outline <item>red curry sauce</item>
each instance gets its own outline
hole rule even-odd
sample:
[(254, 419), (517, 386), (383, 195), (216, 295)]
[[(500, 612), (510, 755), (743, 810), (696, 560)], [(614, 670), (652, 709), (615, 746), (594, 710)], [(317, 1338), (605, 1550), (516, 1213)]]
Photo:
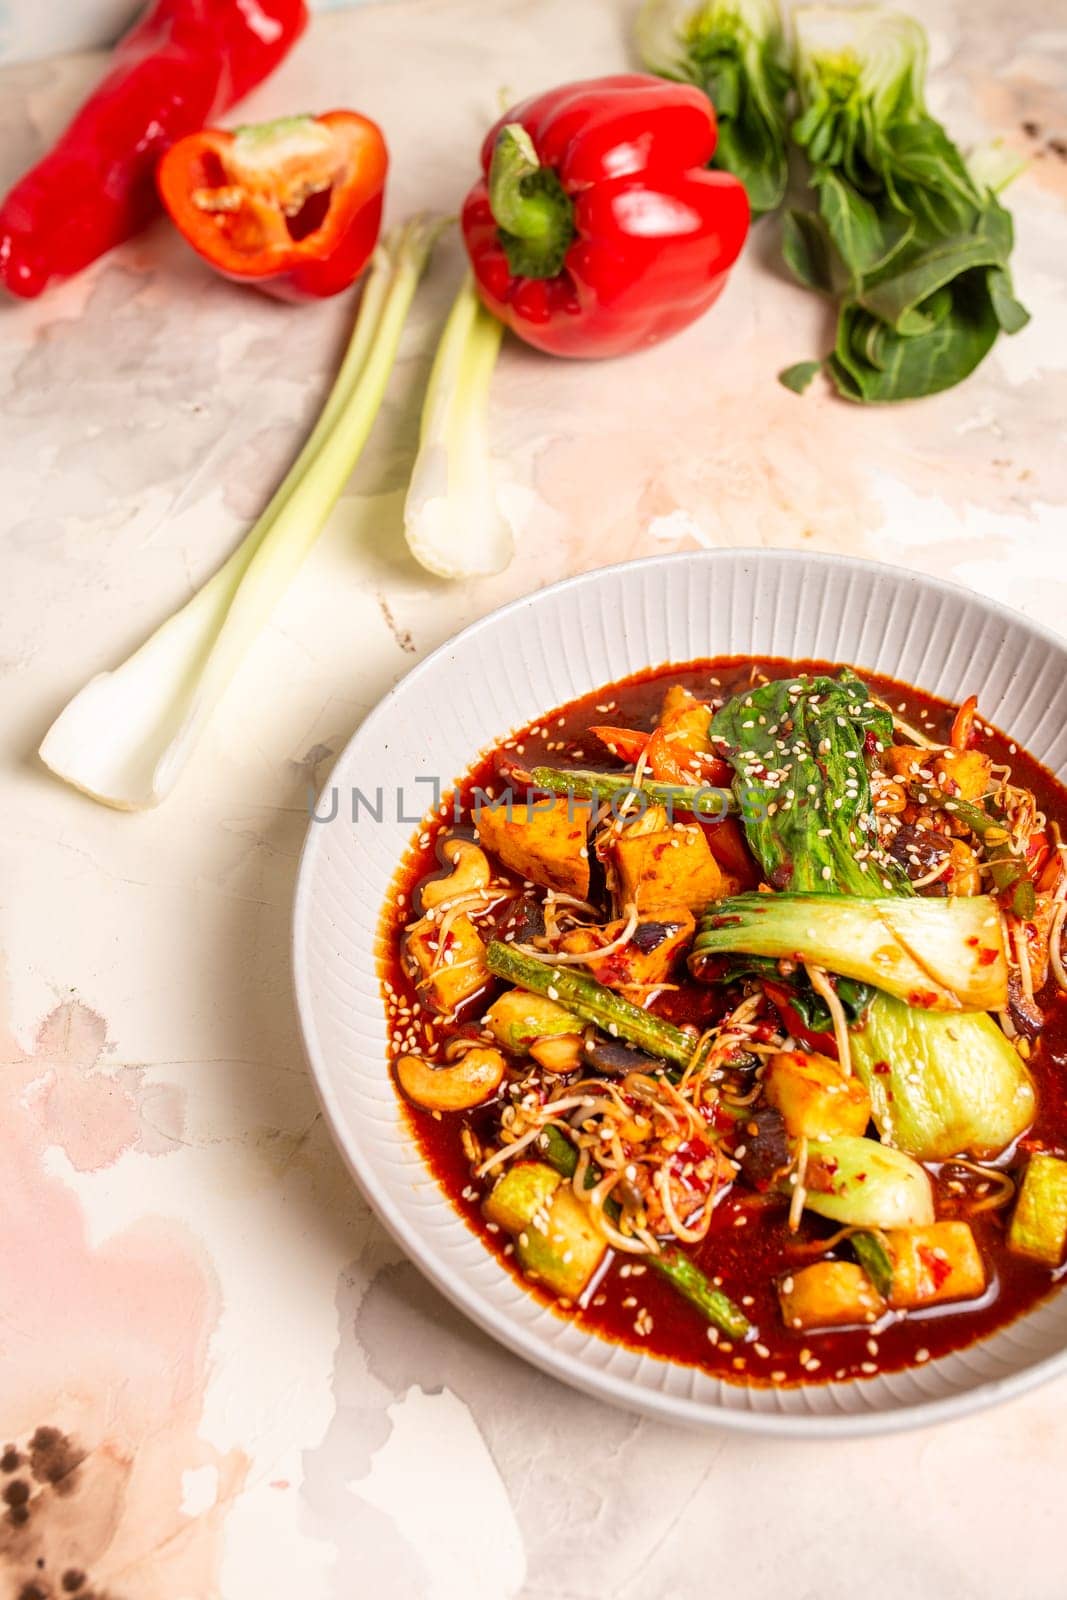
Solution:
[[(810, 1383), (897, 1370), (959, 1349), (1009, 1323), (1047, 1294), (1062, 1275), (1006, 1251), (1005, 1236), (1010, 1208), (965, 1214), (987, 1265), (988, 1285), (980, 1300), (887, 1314), (873, 1328), (794, 1333), (784, 1328), (774, 1281), (818, 1258), (811, 1245), (835, 1232), (836, 1225), (805, 1211), (798, 1234), (788, 1233), (786, 1204), (736, 1185), (715, 1208), (708, 1237), (687, 1249), (708, 1277), (723, 1287), (758, 1328), (757, 1339), (734, 1347), (664, 1281), (633, 1259), (613, 1254), (582, 1305), (564, 1309), (515, 1269), (509, 1240), (486, 1222), (463, 1139), (463, 1126), (490, 1128), (494, 1106), (460, 1114), (432, 1113), (403, 1102), (412, 1132), (443, 1191), (484, 1243), (531, 1293), (590, 1333), (661, 1358), (697, 1366), (721, 1378), (744, 1383)], [(411, 1006), (418, 997), (400, 958), (403, 931), (420, 881), (442, 873), (437, 844), (455, 829), (459, 809), (466, 817), (476, 789), (501, 791), (500, 762), (519, 758), (524, 765), (617, 767), (586, 729), (602, 721), (641, 730), (654, 727), (666, 687), (679, 682), (701, 698), (721, 700), (751, 685), (757, 672), (768, 678), (838, 672), (841, 663), (729, 657), (656, 668), (597, 690), (542, 717), (479, 760), (415, 840), (399, 870), (381, 928), (382, 980)], [(1067, 1157), (1067, 999), (1051, 980), (1036, 998), (1047, 1019), (1027, 1065), (1035, 1082), (1039, 1111), (1031, 1129), (993, 1165), (1005, 1165), (1029, 1143)], [(1067, 828), (1067, 791), (1048, 770), (991, 727), (980, 739), (981, 749), (1012, 768), (1014, 781), (1032, 790), (1045, 814)], [(915, 688), (858, 668), (865, 682), (904, 719), (936, 741), (947, 741), (955, 707)], [(660, 995), (649, 1009), (673, 1021), (707, 1026), (730, 1008), (718, 988), (684, 979), (679, 991)], [(955, 1215), (950, 1176), (926, 1162), (935, 1184), (938, 1217)], [(461, 1011), (455, 1027), (477, 1023), (495, 991), (485, 990)], [(422, 1032), (430, 1017), (417, 1017), (417, 1047), (436, 1042)]]

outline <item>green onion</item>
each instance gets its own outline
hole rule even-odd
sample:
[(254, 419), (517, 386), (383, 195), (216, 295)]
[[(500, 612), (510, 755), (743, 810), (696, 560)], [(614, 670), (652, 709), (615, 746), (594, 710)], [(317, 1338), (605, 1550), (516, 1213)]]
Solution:
[(409, 549), (422, 566), (442, 577), (456, 579), (497, 573), (507, 566), (513, 554), (513, 533), (499, 506), (493, 479), (488, 423), (490, 381), (502, 339), (503, 325), (483, 307), (469, 274), (451, 309), (436, 354), (423, 406), (419, 448), (405, 503), (404, 524)]
[(182, 771), (212, 711), (249, 647), (321, 532), (359, 458), (381, 404), (412, 299), (441, 224), (420, 215), (397, 229), (379, 244), (363, 291), (352, 337), (336, 381), (313, 432), (266, 510), (217, 573), (120, 667), (96, 677), (77, 694), (49, 730), (39, 750), (43, 761), (60, 777), (105, 804), (129, 811), (154, 806), (167, 796)]
[(893, 1267), (892, 1260), (883, 1235), (876, 1231), (854, 1233), (849, 1241), (859, 1262), (878, 1291), (887, 1302), (891, 1297), (893, 1285)]

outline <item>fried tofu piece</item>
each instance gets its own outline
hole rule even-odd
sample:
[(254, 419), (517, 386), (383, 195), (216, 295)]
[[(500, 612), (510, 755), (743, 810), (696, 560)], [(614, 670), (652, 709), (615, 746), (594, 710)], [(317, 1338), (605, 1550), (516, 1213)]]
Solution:
[(933, 769), (937, 785), (946, 792), (968, 801), (978, 801), (988, 792), (992, 784), (992, 758), (978, 750), (959, 751), (950, 748), (938, 753), (933, 762)]
[(696, 824), (675, 823), (672, 827), (647, 833), (624, 832), (615, 843), (613, 853), (618, 882), (618, 897), (622, 906), (633, 905), (643, 914), (664, 908), (683, 906), (697, 914), (703, 912), (709, 902), (723, 897), (725, 890), (723, 875), (711, 852), (702, 829)]
[(933, 755), (929, 749), (906, 745), (887, 747), (881, 756), (881, 765), (888, 774), (905, 782), (916, 780), (919, 770), (933, 770), (926, 765)]
[[(652, 986), (667, 981), (676, 963), (687, 948), (695, 930), (695, 919), (688, 909), (680, 906), (657, 911), (655, 917), (642, 917), (630, 941), (623, 947), (600, 960), (592, 959), (588, 963), (591, 974), (605, 986), (617, 989), (632, 986)], [(626, 924), (620, 920), (600, 927), (575, 928), (561, 940), (561, 949), (568, 953), (590, 953), (618, 938)]]
[(795, 1138), (823, 1139), (839, 1134), (864, 1135), (870, 1118), (870, 1100), (866, 1088), (856, 1076), (845, 1077), (836, 1062), (821, 1054), (783, 1050), (770, 1057), (765, 1068), (763, 1082), (766, 1099), (781, 1112), (789, 1134)]
[(934, 785), (948, 794), (970, 801), (979, 800), (991, 788), (992, 758), (977, 750), (960, 751), (953, 749), (932, 750), (908, 746), (890, 746), (883, 754), (882, 763), (886, 771), (905, 782), (924, 781), (917, 777), (920, 772), (932, 773)]
[(976, 1298), (984, 1291), (986, 1283), (985, 1267), (968, 1222), (948, 1220), (917, 1228), (885, 1230), (884, 1239), (892, 1268), (891, 1305), (896, 1308), (913, 1308), (942, 1302)]
[(799, 1332), (875, 1322), (885, 1310), (885, 1302), (861, 1266), (853, 1262), (829, 1260), (813, 1263), (780, 1280), (777, 1286), (783, 1323), (791, 1332)]
[(464, 913), (443, 924), (422, 921), (409, 933), (405, 946), (405, 957), (416, 978), (416, 984), (421, 998), (439, 1012), (449, 1014), (483, 988), (491, 979), (485, 960), (485, 946), (471, 918)]
[(493, 809), (483, 806), (477, 818), (479, 840), (503, 865), (539, 886), (586, 899), (589, 892), (590, 873), (587, 837), (590, 817), (590, 803), (562, 796), (550, 805), (543, 801)]

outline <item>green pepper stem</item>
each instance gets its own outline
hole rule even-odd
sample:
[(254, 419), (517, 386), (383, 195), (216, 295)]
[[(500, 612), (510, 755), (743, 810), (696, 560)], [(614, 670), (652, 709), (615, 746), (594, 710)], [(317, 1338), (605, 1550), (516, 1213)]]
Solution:
[(530, 135), (520, 123), (507, 123), (497, 136), (488, 177), (489, 204), (513, 273), (529, 277), (551, 277), (557, 275), (574, 234), (573, 206), (554, 171), (541, 165)]

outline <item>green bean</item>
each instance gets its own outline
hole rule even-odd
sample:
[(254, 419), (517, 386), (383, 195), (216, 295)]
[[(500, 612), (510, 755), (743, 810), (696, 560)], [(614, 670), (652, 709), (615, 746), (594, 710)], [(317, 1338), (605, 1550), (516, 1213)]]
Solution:
[(560, 770), (547, 767), (535, 767), (531, 774), (533, 785), (550, 793), (582, 799), (602, 799), (614, 801), (629, 795), (643, 795), (646, 805), (663, 805), (671, 815), (675, 809), (721, 821), (728, 813), (738, 808), (730, 789), (715, 786), (675, 785), (644, 778), (635, 784), (633, 777), (626, 774)]
[[(745, 1340), (754, 1332), (753, 1328), (741, 1309), (722, 1291), (712, 1284), (695, 1262), (675, 1246), (668, 1246), (655, 1253), (649, 1252), (645, 1258), (647, 1265), (663, 1277), (713, 1325), (732, 1339)], [(566, 1178), (572, 1177), (577, 1167), (578, 1153), (574, 1145), (557, 1128), (550, 1126), (543, 1131), (539, 1143), (540, 1152), (548, 1164)], [(602, 1175), (592, 1162), (586, 1172), (585, 1187), (592, 1188)], [(605, 1207), (612, 1220), (618, 1220), (618, 1207), (609, 1200)]]
[(691, 1034), (633, 1004), (588, 976), (566, 965), (557, 966), (522, 953), (505, 943), (496, 940), (489, 944), (486, 954), (487, 967), (494, 975), (555, 1001), (584, 1022), (591, 1023), (613, 1037), (622, 1039), (651, 1055), (685, 1068), (693, 1058), (696, 1042)]

